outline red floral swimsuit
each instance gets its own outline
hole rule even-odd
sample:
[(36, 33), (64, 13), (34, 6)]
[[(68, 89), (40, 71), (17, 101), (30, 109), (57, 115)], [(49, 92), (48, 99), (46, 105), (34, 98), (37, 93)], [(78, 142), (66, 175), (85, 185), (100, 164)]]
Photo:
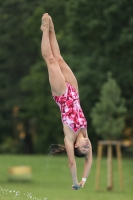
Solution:
[(67, 88), (65, 94), (64, 94), (60, 96), (54, 96), (53, 94), (53, 98), (58, 105), (60, 109), (61, 113), (62, 121), (62, 123), (66, 124), (75, 132), (76, 132), (81, 128), (87, 129), (87, 122), (83, 113), (82, 109), (80, 105), (79, 97), (78, 93), (75, 88), (71, 85), (67, 83), (66, 84)]

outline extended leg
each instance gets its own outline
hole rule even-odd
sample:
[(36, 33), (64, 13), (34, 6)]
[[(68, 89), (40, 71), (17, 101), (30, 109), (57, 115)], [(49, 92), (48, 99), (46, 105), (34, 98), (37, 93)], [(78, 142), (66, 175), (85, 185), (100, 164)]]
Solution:
[(49, 75), (49, 79), (51, 87), (52, 93), (55, 95), (62, 95), (66, 90), (66, 86), (65, 79), (57, 62), (52, 53), (51, 46), (50, 48), (49, 35), (49, 16), (48, 14), (44, 14), (42, 18), (42, 22), (41, 29), (43, 33), (42, 38), (41, 47), (42, 55), (47, 65)]
[(78, 86), (76, 78), (73, 73), (72, 71), (63, 59), (60, 53), (60, 51), (58, 43), (56, 37), (53, 23), (51, 17), (50, 18), (50, 31), (49, 35), (51, 48), (53, 55), (58, 63), (65, 78), (65, 81), (69, 83), (75, 87), (78, 92)]

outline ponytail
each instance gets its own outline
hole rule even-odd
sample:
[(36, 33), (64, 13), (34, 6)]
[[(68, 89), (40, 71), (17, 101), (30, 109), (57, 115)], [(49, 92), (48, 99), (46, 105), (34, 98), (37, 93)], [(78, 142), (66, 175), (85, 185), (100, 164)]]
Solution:
[[(51, 155), (55, 155), (67, 153), (66, 148), (63, 144), (52, 144), (49, 149), (49, 151)], [(85, 157), (86, 155), (87, 154), (82, 154), (79, 149), (80, 148), (74, 148), (74, 152), (75, 156), (81, 158), (81, 157)]]
[(55, 144), (51, 145), (51, 150), (50, 151), (52, 155), (54, 155), (66, 153), (66, 149), (64, 145), (62, 144)]

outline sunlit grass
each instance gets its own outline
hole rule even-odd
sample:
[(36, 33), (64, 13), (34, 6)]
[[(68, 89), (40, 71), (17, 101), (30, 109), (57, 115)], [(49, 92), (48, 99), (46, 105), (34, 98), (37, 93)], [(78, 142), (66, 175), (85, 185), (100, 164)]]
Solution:
[[(124, 181), (124, 191), (119, 191), (119, 183), (117, 165), (117, 160), (115, 159), (113, 160), (114, 178), (114, 189), (111, 193), (106, 191), (107, 179), (107, 167), (105, 157), (102, 161), (101, 170), (101, 174), (100, 191), (95, 191), (95, 183), (96, 163), (96, 159), (94, 158), (91, 172), (84, 188), (77, 191), (72, 191), (71, 188), (72, 183), (70, 173), (68, 168), (67, 157), (65, 156), (57, 157), (52, 157), (49, 159), (45, 156), (30, 156), (18, 155), (20, 156), (1, 155), (0, 158), (0, 200), (9, 200), (14, 199), (18, 200), (25, 199), (30, 199), (43, 200), (47, 198), (47, 200), (98, 200), (133, 200), (133, 159), (123, 159), (122, 163), (123, 167)], [(18, 166), (20, 165), (26, 165), (31, 166), (32, 170), (33, 177), (31, 182), (8, 182), (8, 168), (14, 166)], [(77, 159), (78, 177), (80, 182), (82, 176), (83, 164), (83, 159)]]

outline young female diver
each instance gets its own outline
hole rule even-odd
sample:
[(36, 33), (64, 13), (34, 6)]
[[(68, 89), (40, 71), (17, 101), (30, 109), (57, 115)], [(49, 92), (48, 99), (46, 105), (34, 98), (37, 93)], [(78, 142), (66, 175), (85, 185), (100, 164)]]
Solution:
[[(60, 108), (64, 133), (64, 138), (65, 148), (68, 156), (69, 166), (71, 172), (73, 184), (72, 187), (73, 190), (76, 190), (84, 186), (90, 171), (92, 163), (92, 149), (90, 141), (87, 134), (87, 123), (80, 105), (78, 90), (78, 84), (76, 79), (73, 73), (69, 67), (65, 62), (61, 56), (59, 47), (57, 42), (53, 23), (51, 17), (46, 12), (42, 18), (42, 23), (41, 27), (42, 33), (42, 38), (41, 47), (42, 55), (47, 65), (49, 77), (49, 80), (53, 97), (53, 98)], [(80, 182), (78, 182), (77, 175), (77, 170), (76, 165), (75, 156), (81, 157), (85, 157), (84, 168), (82, 178)]]

